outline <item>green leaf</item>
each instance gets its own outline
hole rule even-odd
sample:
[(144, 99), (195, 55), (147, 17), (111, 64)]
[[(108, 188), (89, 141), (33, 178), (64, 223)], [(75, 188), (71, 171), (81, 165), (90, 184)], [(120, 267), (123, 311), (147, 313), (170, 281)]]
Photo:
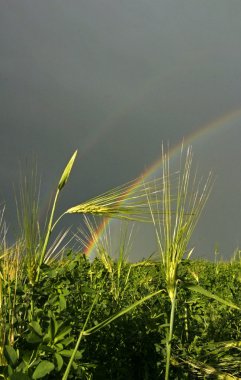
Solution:
[(47, 343), (47, 345), (50, 341), (51, 343), (51, 338), (49, 332), (49, 331), (44, 335), (43, 339), (43, 343)]
[(192, 291), (199, 293), (209, 298), (211, 298), (223, 304), (232, 308), (234, 308), (238, 310), (241, 310), (241, 308), (235, 304), (230, 301), (224, 299), (212, 293), (200, 286), (196, 285), (190, 285), (185, 287)]
[(62, 343), (55, 343), (54, 347), (56, 347), (54, 348), (58, 350), (56, 351), (60, 351), (63, 350), (64, 347)]
[(71, 325), (66, 327), (58, 334), (59, 335), (55, 337), (54, 341), (55, 343), (61, 341), (64, 337), (66, 335), (70, 333), (72, 329)]
[(13, 370), (11, 366), (9, 364), (7, 367), (7, 372), (9, 376), (12, 376), (13, 372)]
[(74, 341), (74, 337), (72, 336), (71, 336), (67, 338), (63, 340), (62, 339), (62, 344), (66, 347), (71, 343)]
[(58, 353), (65, 357), (71, 357), (73, 350), (62, 350)]
[(62, 356), (57, 353), (54, 355), (56, 363), (55, 368), (56, 366), (57, 371), (60, 371), (62, 368), (64, 362)]
[(65, 310), (66, 308), (66, 300), (63, 294), (60, 294), (59, 297), (59, 307), (61, 311)]
[[(69, 350), (63, 350), (58, 353), (65, 357), (71, 357), (73, 353), (74, 350), (73, 349)], [(73, 359), (80, 359), (82, 358), (82, 354), (84, 350), (80, 351), (77, 351), (75, 355), (75, 358)]]
[(58, 190), (61, 191), (61, 190), (65, 185), (67, 181), (69, 176), (72, 169), (73, 164), (75, 160), (77, 153), (77, 149), (69, 161), (67, 165), (64, 170), (58, 185)]
[(17, 364), (18, 360), (18, 356), (17, 353), (13, 347), (9, 345), (6, 345), (4, 348), (4, 353), (8, 363), (10, 364), (12, 368), (15, 368)]
[(33, 331), (29, 333), (26, 339), (28, 343), (36, 344), (42, 342), (42, 337), (41, 337)]
[(29, 325), (35, 333), (41, 337), (43, 334), (41, 327), (39, 323), (40, 322), (35, 321), (31, 321), (29, 324)]
[(51, 295), (49, 299), (50, 306), (51, 305), (57, 305), (59, 300), (58, 295)]
[(50, 318), (50, 322), (49, 323), (47, 336), (48, 336), (50, 341), (52, 342), (54, 338), (55, 334), (55, 326), (54, 319), (52, 318)]
[(62, 326), (63, 326), (65, 322), (63, 321), (54, 319), (55, 329), (55, 337), (56, 335), (59, 331)]
[(48, 374), (55, 368), (53, 363), (50, 362), (46, 360), (44, 360), (39, 363), (34, 372), (32, 378), (34, 379), (38, 379), (42, 378)]
[(50, 341), (53, 342), (56, 335), (59, 330), (64, 323), (63, 321), (59, 321), (54, 318), (56, 317), (51, 317), (48, 328), (47, 333), (44, 337), (44, 341), (46, 342)]

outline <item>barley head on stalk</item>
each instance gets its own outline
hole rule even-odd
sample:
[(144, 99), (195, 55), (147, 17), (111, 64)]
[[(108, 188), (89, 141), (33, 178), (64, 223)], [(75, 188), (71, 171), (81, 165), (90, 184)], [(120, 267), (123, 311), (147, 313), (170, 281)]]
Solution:
[(154, 225), (159, 249), (165, 274), (167, 290), (170, 298), (172, 301), (177, 280), (177, 270), (180, 263), (187, 253), (189, 258), (193, 250), (190, 250), (188, 246), (192, 235), (211, 191), (213, 181), (210, 172), (206, 180), (197, 180), (197, 172), (192, 172), (192, 148), (188, 147), (186, 153), (186, 157), (183, 157), (184, 153), (182, 148), (180, 156), (180, 167), (178, 173), (178, 179), (177, 186), (173, 187), (170, 178), (170, 159), (169, 154), (163, 151), (162, 155), (163, 169), (163, 180), (162, 199), (161, 203), (162, 207), (159, 219), (155, 216), (159, 211), (150, 205)]
[[(156, 235), (165, 277), (166, 285), (166, 289), (170, 299), (171, 306), (169, 330), (166, 341), (166, 365), (165, 380), (169, 380), (169, 373), (173, 332), (178, 280), (178, 269), (179, 265), (186, 254), (191, 255), (192, 251), (188, 247), (191, 237), (210, 194), (212, 186), (212, 178), (210, 173), (205, 181), (197, 180), (197, 173), (192, 171), (192, 148), (188, 147), (186, 153), (186, 157), (183, 159), (183, 149), (182, 147), (180, 158), (180, 165), (178, 177), (177, 187), (173, 188), (170, 178), (170, 161), (169, 152), (165, 153), (162, 147), (163, 178), (162, 199), (161, 203), (162, 207), (161, 212), (150, 204), (150, 208)], [(156, 218), (157, 213), (160, 212), (160, 217)]]
[[(38, 282), (40, 274), (40, 269), (47, 256), (47, 249), (50, 237), (55, 227), (62, 218), (67, 214), (80, 214), (84, 215), (88, 214), (98, 216), (102, 216), (106, 218), (113, 218), (127, 221), (152, 222), (152, 219), (156, 213), (155, 208), (150, 214), (150, 206), (158, 206), (162, 200), (159, 195), (162, 191), (163, 185), (163, 178), (147, 181), (138, 179), (117, 187), (91, 199), (69, 208), (64, 212), (54, 221), (56, 205), (60, 193), (66, 184), (70, 174), (77, 155), (77, 151), (75, 151), (65, 168), (58, 184), (49, 217), (46, 232), (44, 237), (41, 241), (37, 263), (36, 274), (34, 281)], [(148, 202), (146, 195), (148, 190)], [(158, 211), (158, 216), (160, 219), (160, 214)]]

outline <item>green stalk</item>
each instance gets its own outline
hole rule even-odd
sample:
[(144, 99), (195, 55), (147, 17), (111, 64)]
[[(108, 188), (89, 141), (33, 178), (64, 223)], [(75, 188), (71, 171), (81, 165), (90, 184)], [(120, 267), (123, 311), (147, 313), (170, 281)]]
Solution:
[(38, 282), (40, 274), (40, 270), (41, 266), (43, 263), (45, 256), (49, 240), (52, 230), (53, 218), (56, 206), (56, 205), (60, 190), (59, 191), (59, 187), (56, 192), (53, 204), (49, 221), (47, 231), (45, 238), (44, 243), (38, 265), (37, 269), (36, 282)]
[(71, 356), (64, 374), (62, 378), (62, 380), (67, 380), (72, 365), (76, 354), (83, 336), (85, 335), (85, 330), (91, 315), (92, 311), (94, 307), (97, 302), (98, 298), (98, 292), (90, 308), (86, 319), (82, 329), (80, 333), (77, 341), (73, 352)]
[[(37, 269), (37, 272), (35, 281), (38, 282), (40, 275), (40, 270), (41, 266), (43, 263), (47, 249), (48, 244), (51, 233), (53, 229), (53, 219), (57, 201), (60, 192), (67, 182), (75, 160), (77, 154), (77, 150), (76, 150), (69, 161), (65, 168), (59, 181), (54, 200), (50, 216), (46, 234), (43, 247), (41, 253)], [(59, 219), (56, 221), (59, 221), (60, 217)], [(55, 222), (54, 227), (56, 224)]]
[(175, 315), (176, 299), (177, 289), (177, 285), (175, 285), (173, 299), (172, 297), (171, 304), (171, 309), (170, 320), (169, 333), (167, 338), (166, 347), (166, 363), (165, 380), (169, 380), (170, 362), (171, 356), (172, 340), (173, 336), (174, 320)]

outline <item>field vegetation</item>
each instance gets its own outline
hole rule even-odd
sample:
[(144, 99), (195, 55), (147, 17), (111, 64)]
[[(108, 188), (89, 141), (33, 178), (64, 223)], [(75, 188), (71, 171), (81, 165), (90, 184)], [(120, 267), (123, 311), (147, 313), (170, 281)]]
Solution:
[[(190, 148), (181, 153), (179, 171), (171, 173), (169, 155), (163, 151), (163, 172), (161, 178), (147, 181), (134, 181), (114, 189), (88, 201), (69, 208), (59, 216), (56, 216), (59, 195), (68, 181), (77, 153), (72, 156), (61, 175), (45, 225), (41, 225), (39, 215), (39, 186), (36, 174), (22, 180), (17, 205), (20, 235), (14, 244), (7, 245), (7, 230), (3, 209), (0, 216), (0, 378), (8, 380), (53, 379), (117, 380), (126, 379), (140, 380), (171, 379), (218, 379), (222, 380), (241, 379), (241, 361), (240, 357), (241, 341), (241, 263), (238, 250), (230, 262), (217, 261), (191, 260), (191, 237), (207, 201), (213, 184), (212, 175), (200, 181), (197, 174), (192, 168), (192, 153)], [(153, 224), (157, 242), (157, 252), (154, 258), (134, 263), (129, 261), (132, 235), (128, 228), (129, 221), (147, 222)], [(116, 260), (114, 257), (109, 234), (98, 236), (93, 216), (100, 217), (117, 218), (124, 222)], [(74, 236), (83, 249), (74, 250), (68, 241), (69, 229), (55, 236), (56, 227), (65, 214), (84, 214), (85, 226)], [(86, 256), (84, 247), (94, 240), (96, 248), (96, 258), (92, 261)]]

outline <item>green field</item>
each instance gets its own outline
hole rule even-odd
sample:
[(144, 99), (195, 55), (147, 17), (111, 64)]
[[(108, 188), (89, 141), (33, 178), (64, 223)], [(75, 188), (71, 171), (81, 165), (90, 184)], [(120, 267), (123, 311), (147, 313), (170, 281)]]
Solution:
[[(38, 183), (35, 175), (21, 183), (18, 201), (18, 216), (21, 234), (14, 244), (8, 245), (3, 211), (0, 220), (1, 225), (0, 256), (0, 378), (12, 380), (45, 379), (114, 379), (151, 379), (241, 379), (240, 349), (241, 345), (241, 259), (238, 250), (230, 262), (197, 260), (191, 260), (190, 240), (213, 185), (212, 177), (208, 176), (204, 182), (198, 180), (196, 173), (192, 171), (192, 154), (190, 148), (181, 159), (180, 169), (174, 176), (170, 171), (168, 154), (163, 153), (163, 178), (138, 183), (134, 182), (119, 187), (91, 200), (72, 207), (56, 217), (56, 213), (59, 194), (66, 184), (76, 157), (75, 152), (61, 175), (53, 202), (44, 227), (39, 222)], [(67, 232), (55, 237), (55, 227), (64, 216), (72, 213), (122, 219), (127, 224), (129, 220), (152, 223), (157, 239), (156, 259), (132, 263), (127, 260), (128, 249), (131, 239), (124, 227), (117, 257), (114, 261), (108, 234), (100, 238), (91, 219), (85, 217), (85, 231), (81, 239), (88, 245), (88, 238), (95, 242), (97, 255), (91, 262), (84, 252), (74, 250), (67, 245), (62, 244)]]

